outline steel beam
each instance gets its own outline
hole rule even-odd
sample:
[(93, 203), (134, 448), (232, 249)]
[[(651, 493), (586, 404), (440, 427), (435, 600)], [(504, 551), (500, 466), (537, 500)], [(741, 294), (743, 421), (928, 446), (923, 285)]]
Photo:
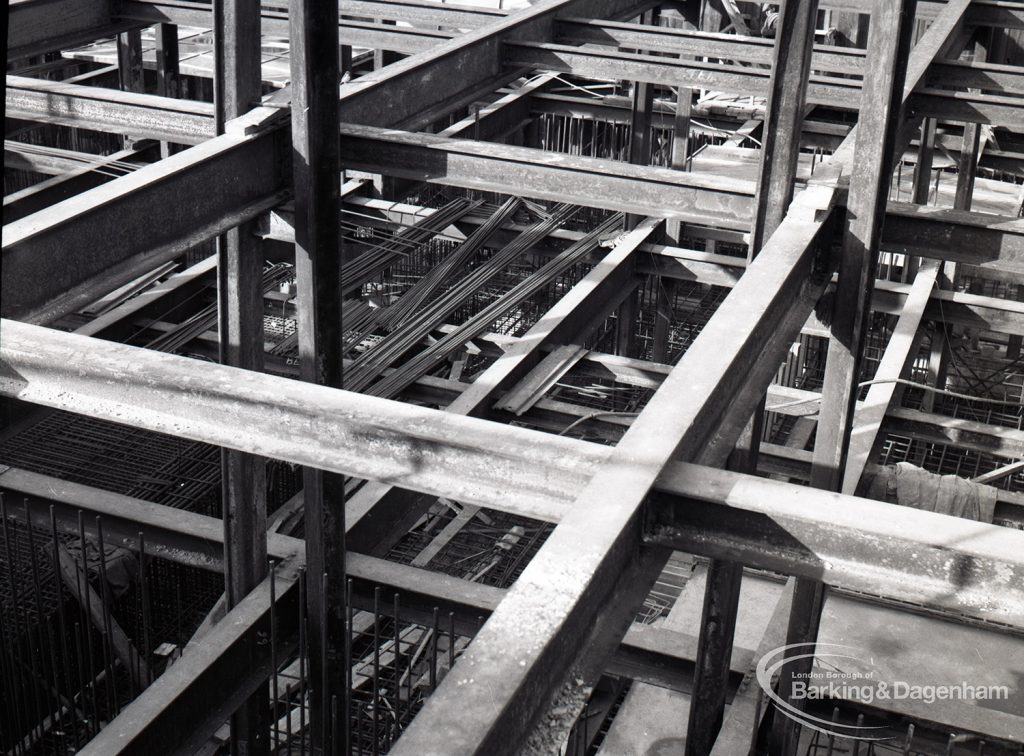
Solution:
[(930, 294), (937, 283), (939, 268), (935, 262), (930, 262), (918, 271), (904, 306), (877, 368), (874, 379), (879, 382), (871, 386), (864, 401), (854, 413), (849, 452), (841, 489), (843, 493), (854, 494), (865, 469), (875, 450), (884, 419), (894, 401), (898, 404), (904, 390), (895, 381), (904, 377), (905, 372), (916, 356), (916, 351), (920, 343), (917, 333), (923, 319)]
[[(275, 633), (277, 654), (282, 654), (291, 648), (298, 631), (299, 580), (296, 565), (287, 561), (275, 567), (274, 573), (233, 608), (142, 694), (131, 703), (79, 752), (88, 756), (108, 756), (148, 753), (194, 753), (248, 699), (257, 694), (265, 698), (264, 688), (271, 673), (271, 644), (265, 640)], [(273, 609), (270, 598), (272, 590), (277, 597)], [(271, 630), (272, 619), (277, 627)]]
[(112, 23), (109, 2), (105, 0), (12, 0), (7, 6), (7, 60), (9, 61), (62, 48), (75, 46), (137, 26), (133, 24), (117, 26)]
[[(504, 54), (508, 65), (555, 71), (599, 79), (619, 79), (671, 86), (701, 87), (740, 95), (767, 96), (770, 86), (770, 69), (630, 53), (622, 53), (612, 49), (586, 48), (539, 42), (507, 42), (504, 46)], [(860, 100), (860, 85), (856, 80), (813, 76), (808, 84), (807, 99), (810, 103), (855, 110)]]
[[(578, 489), (599, 470), (608, 467), (609, 447), (329, 389), (2, 320), (4, 338), (0, 346), (0, 395), (81, 412), (96, 417), (301, 463), (377, 480), (393, 480), (409, 488), (554, 522), (563, 520)], [(743, 562), (792, 574), (821, 576), (840, 585), (1009, 624), (1024, 625), (1019, 608), (1024, 581), (987, 583), (983, 572), (962, 571), (974, 559), (1002, 559), (1001, 554), (1017, 554), (1008, 575), (1018, 572), (1024, 534), (1013, 530), (726, 472), (673, 465), (657, 479), (654, 488), (667, 496), (718, 502), (706, 512), (711, 521), (727, 508), (765, 514), (795, 510), (815, 527), (790, 538), (788, 524), (770, 532), (757, 517), (749, 525), (747, 540), (724, 540), (720, 548), (745, 541)], [(916, 547), (894, 548), (877, 538), (880, 533), (948, 555), (945, 560), (929, 559), (925, 582), (901, 576), (917, 571)], [(144, 507), (112, 506), (104, 517), (112, 531), (133, 536), (132, 521), (148, 522)], [(207, 536), (189, 526), (185, 533), (200, 537), (187, 549), (205, 553), (223, 536), (219, 522), (211, 518)], [(841, 558), (809, 555), (841, 547), (855, 550)], [(273, 536), (269, 553), (287, 556)], [(758, 550), (777, 537), (763, 559), (756, 557)], [(726, 552), (696, 549), (695, 553), (717, 556)], [(678, 504), (672, 511), (686, 512), (689, 504)], [(965, 424), (946, 417), (949, 427)], [(989, 543), (1006, 543), (990, 552)], [(57, 372), (52, 365), (74, 366)], [(547, 495), (530, 494), (547, 487)], [(113, 523), (119, 511), (123, 525)]]
[(745, 228), (749, 221), (754, 182), (725, 178), (698, 176), (677, 171), (599, 159), (549, 153), (542, 150), (466, 140), (451, 140), (431, 134), (418, 134), (347, 124), (341, 127), (342, 163), (349, 168), (423, 181), (533, 197), (734, 228)]
[[(747, 37), (731, 34), (704, 32), (668, 27), (655, 27), (627, 23), (588, 19), (564, 18), (556, 23), (556, 41), (571, 44), (592, 44), (639, 50), (646, 52), (659, 52), (720, 59), (745, 64), (772, 65), (774, 58), (774, 40), (757, 37)], [(864, 74), (864, 50), (818, 44), (814, 46), (813, 70), (845, 74)]]
[(106, 157), (96, 156), (96, 162), (80, 165), (75, 170), (51, 178), (17, 192), (6, 195), (3, 202), (3, 219), (5, 224), (14, 222), (68, 198), (112, 180), (123, 169), (117, 166), (106, 167), (111, 163), (122, 162), (145, 163), (158, 159), (159, 153), (152, 144), (119, 151)]
[(467, 90), (479, 83), (502, 74), (505, 66), (500, 54), (500, 42), (504, 40), (553, 38), (554, 18), (582, 13), (605, 18), (632, 14), (635, 9), (643, 9), (647, 4), (630, 0), (544, 0), (483, 28), (474, 30), (448, 42), (389, 66), (384, 70), (361, 78), (343, 91), (341, 108), (347, 122), (388, 127), (410, 120), (437, 107), (440, 93), (448, 95), (451, 82), (458, 82), (461, 89)]
[[(605, 458), (604, 450), (588, 445), (586, 455), (558, 460), (557, 449), (568, 451), (575, 443), (562, 437), (544, 451), (532, 451), (539, 434), (510, 428), (499, 447), (483, 452), (494, 438), (492, 423), (290, 380), (100, 341), (3, 319), (4, 394), (28, 401), (68, 409), (88, 409), (90, 414), (162, 432), (366, 479), (383, 480), (408, 488), (505, 510), (513, 492), (518, 513), (548, 519), (588, 476), (591, 462)], [(152, 388), (161, 386), (168, 392), (126, 389), (141, 375)]]
[[(301, 0), (290, 8), (293, 170), (296, 216), (296, 270), (300, 377), (308, 384), (341, 388), (343, 380), (342, 353), (342, 254), (339, 224), (341, 164), (339, 160), (338, 120), (339, 42), (337, 1)], [(340, 753), (348, 742), (349, 716), (345, 627), (346, 613), (345, 478), (313, 465), (303, 468), (304, 526), (311, 583), (306, 595), (309, 629), (311, 739), (315, 753)], [(335, 716), (340, 722), (334, 742), (330, 723)]]
[[(784, 221), (793, 197), (799, 155), (801, 126), (804, 117), (817, 14), (817, 0), (790, 0), (781, 9), (776, 34), (771, 84), (764, 122), (756, 209), (747, 256), (752, 261), (759, 254), (764, 240), (770, 238)], [(728, 675), (725, 663), (733, 643), (742, 577), (742, 567), (737, 561), (713, 559), (709, 565), (702, 611), (700, 642), (685, 745), (687, 756), (702, 756), (710, 752), (717, 738), (724, 716)], [(729, 469), (750, 473), (757, 473), (760, 442), (763, 434), (764, 402), (763, 397), (755, 408), (728, 461)]]
[(943, 61), (934, 63), (930, 68), (926, 86), (974, 88), (997, 94), (1024, 94), (1024, 69), (1018, 66), (1004, 65), (984, 62), (984, 53), (971, 62), (953, 61)]
[[(965, 263), (993, 271), (1024, 272), (1024, 219), (989, 214), (923, 206), (901, 202), (889, 202), (883, 230), (882, 248), (887, 251)], [(641, 248), (640, 270), (722, 286), (734, 286), (746, 264), (746, 260), (676, 247), (644, 244)], [(363, 198), (352, 198), (346, 201), (358, 207), (358, 212), (379, 211), (392, 222), (406, 223), (434, 211), (430, 208)], [(270, 238), (291, 243), (295, 240), (289, 213), (278, 210), (273, 214)], [(572, 241), (579, 237), (561, 230), (551, 237), (558, 241)], [(462, 224), (480, 224), (482, 220), (467, 218)], [(273, 226), (274, 216), (286, 222)], [(522, 230), (514, 225), (504, 230)]]
[[(440, 7), (435, 13), (426, 3), (410, 5), (425, 17), (436, 18), (433, 29), (385, 26), (365, 21), (339, 18), (337, 23), (347, 43), (361, 47), (390, 49), (405, 53), (421, 52), (452, 39), (458, 33), (437, 30), (438, 25), (453, 26), (453, 21), (470, 20), (477, 26), (495, 17), (502, 18), (506, 14), (488, 15), (484, 8), (480, 14), (453, 10), (449, 12), (449, 6)], [(159, 23), (208, 28), (213, 26), (213, 14), (210, 4), (183, 0), (154, 1), (146, 0), (112, 0), (114, 17), (140, 22)], [(262, 10), (260, 17), (261, 33), (268, 36), (288, 37), (288, 12), (267, 8)], [(362, 11), (363, 2), (346, 2), (356, 11)], [(399, 9), (396, 15), (412, 15)], [(374, 2), (375, 7), (386, 4)]]
[(927, 443), (934, 443), (964, 448), (1009, 459), (1024, 458), (1024, 431), (975, 421), (960, 419), (922, 411), (896, 407), (887, 412), (885, 427), (889, 433), (911, 437)]
[(457, 668), (438, 689), (394, 749), (395, 754), (512, 753), (521, 749), (550, 705), (556, 701), (568, 713), (546, 719), (543, 742), (556, 742), (572, 723), (611, 638), (622, 636), (634, 605), (656, 577), (665, 557), (637, 550), (644, 499), (670, 457), (707, 458), (729, 451), (771, 379), (778, 362), (821, 289), (809, 280), (820, 239), (829, 239), (827, 224), (797, 222), (781, 227), (675, 368), (600, 469), (573, 498), (579, 503), (565, 516), (461, 658)]
[[(16, 468), (0, 469), (0, 492), (29, 500), (33, 522), (42, 529), (50, 526), (49, 507), (53, 507), (58, 531), (78, 535), (78, 511), (86, 512), (86, 534), (93, 535), (95, 516), (102, 516), (105, 538), (127, 549), (138, 550), (140, 533), (144, 538), (148, 555), (214, 572), (223, 569), (223, 526), (218, 519), (74, 483)], [(349, 559), (347, 576), (353, 580), (353, 603), (361, 609), (371, 609), (375, 589), (401, 593), (403, 616), (428, 625), (434, 608), (456, 614), (457, 633), (471, 635), (479, 628), (479, 618), (488, 616), (500, 602), (508, 590), (352, 552)], [(690, 635), (645, 626), (628, 632), (611, 663), (612, 673), (624, 673), (637, 680), (675, 690), (690, 691), (696, 638)], [(270, 557), (299, 567), (304, 564), (304, 540), (270, 532), (268, 539)], [(752, 661), (749, 649), (737, 648), (729, 666), (734, 677), (744, 672)]]
[(172, 100), (159, 96), (30, 78), (8, 74), (6, 89), (6, 117), (60, 124), (72, 127), (119, 133), (140, 139), (149, 138), (185, 144), (198, 144), (213, 136), (213, 105), (191, 100)]
[[(681, 465), (662, 474), (661, 483), (700, 499), (725, 502), (725, 506), (710, 508), (666, 502), (659, 493), (653, 500), (655, 523), (661, 519), (660, 509), (668, 506), (676, 512), (678, 526), (654, 526), (650, 539), (657, 544), (708, 555), (729, 555), (747, 564), (824, 581), (832, 585), (870, 593), (872, 583), (889, 595), (899, 594), (904, 601), (931, 606), (941, 605), (951, 612), (978, 617), (996, 624), (1019, 627), (1024, 619), (1024, 560), (1016, 544), (1024, 541), (1021, 531), (869, 500), (711, 469)], [(855, 541), (841, 536), (852, 528), (864, 535)], [(878, 534), (878, 540), (870, 544), (869, 531)], [(989, 612), (982, 603), (995, 600)], [(755, 514), (761, 510), (773, 524)], [(810, 518), (819, 523), (808, 528)], [(955, 556), (949, 547), (957, 543)], [(845, 571), (855, 563), (860, 567)]]
[[(853, 157), (847, 164), (853, 168), (848, 204), (849, 219), (843, 234), (839, 276), (832, 311), (831, 331), (820, 412), (817, 427), (811, 477), (812, 487), (839, 491), (846, 463), (856, 401), (864, 338), (868, 329), (871, 297), (894, 154), (902, 154), (902, 147), (896, 148), (904, 89), (905, 62), (910, 49), (914, 0), (887, 3), (881, 0), (876, 3), (868, 39), (868, 61), (876, 75), (865, 79), (864, 100), (854, 137), (847, 137), (845, 148), (854, 141)], [(798, 644), (816, 641), (825, 587), (821, 580), (796, 580), (787, 633), (789, 665), (779, 678), (778, 696), (790, 705), (801, 709), (804, 702), (792, 698), (794, 680), (810, 671), (814, 659), (791, 650)], [(769, 737), (770, 747), (782, 756), (796, 756), (800, 729), (795, 719), (777, 715)]]
[[(648, 221), (636, 231), (627, 236), (586, 276), (551, 308), (532, 329), (500, 355), (494, 363), (447, 406), (445, 412), (475, 417), (488, 417), (499, 396), (522, 379), (540, 362), (545, 351), (555, 346), (578, 342), (598, 326), (624, 295), (632, 292), (636, 285), (635, 260), (638, 244), (660, 230), (660, 222)], [(361, 514), (350, 530), (350, 542), (371, 553), (385, 554), (433, 500), (391, 486), (369, 483), (351, 498), (351, 509)], [(464, 513), (479, 509), (466, 503)]]
[[(253, 220), (226, 230), (217, 240), (217, 296), (220, 363), (262, 373), (264, 348), (263, 317), (263, 242), (256, 234)], [(225, 552), (224, 563), (225, 607), (230, 610), (261, 584), (268, 574), (266, 534), (266, 462), (259, 456), (225, 448), (221, 455), (221, 481)], [(223, 0), (213, 12), (215, 39), (215, 88), (216, 126), (219, 132), (223, 124), (246, 115), (259, 104), (262, 88), (260, 15), (259, 0)], [(252, 756), (267, 756), (270, 752), (270, 709), (266, 694), (259, 690), (231, 714), (230, 735), (232, 752)], [(259, 664), (257, 657), (243, 662), (247, 667)]]
[[(820, 419), (816, 438), (814, 486), (829, 490), (839, 490), (845, 465), (854, 410), (863, 339), (866, 333), (876, 265), (902, 101), (904, 97), (904, 61), (910, 45), (914, 0), (902, 1), (894, 5), (879, 4), (873, 17), (869, 43), (869, 59), (880, 75), (865, 82), (872, 92), (855, 133), (855, 151), (850, 166), (858, 172), (851, 184), (848, 205), (851, 219), (843, 237), (843, 250), (836, 293)], [(854, 138), (849, 136), (844, 144), (850, 145)]]
[(887, 251), (963, 263), (989, 269), (1024, 274), (1024, 219), (942, 208), (890, 202), (883, 230), (882, 247)]
[(962, 92), (933, 88), (920, 88), (910, 99), (908, 106), (909, 113), (916, 118), (928, 117), (979, 124), (988, 124), (1001, 127), (1016, 128), (1024, 115), (1024, 104), (1019, 96), (970, 92)]
[(3, 244), (2, 315), (45, 323), (82, 306), (138, 276), (140, 272), (173, 259), (191, 247), (251, 218), (279, 203), (285, 177), (281, 165), (287, 155), (279, 132), (229, 133), (63, 201), (29, 217), (5, 226)]
[(422, 0), (339, 0), (339, 10), (341, 14), (354, 17), (369, 17), (409, 23), (414, 26), (438, 26), (465, 29), (473, 29), (489, 25), (502, 20), (509, 15), (509, 11), (498, 8), (484, 7), (461, 3), (446, 3), (442, 5)]

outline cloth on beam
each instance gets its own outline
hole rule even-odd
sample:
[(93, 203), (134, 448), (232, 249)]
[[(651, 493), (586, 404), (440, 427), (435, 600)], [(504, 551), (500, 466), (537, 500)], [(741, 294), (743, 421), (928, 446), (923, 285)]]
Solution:
[(974, 482), (955, 475), (937, 475), (907, 462), (881, 467), (870, 488), (869, 496), (878, 500), (894, 502), (900, 505), (988, 523), (992, 523), (997, 496), (996, 488)]

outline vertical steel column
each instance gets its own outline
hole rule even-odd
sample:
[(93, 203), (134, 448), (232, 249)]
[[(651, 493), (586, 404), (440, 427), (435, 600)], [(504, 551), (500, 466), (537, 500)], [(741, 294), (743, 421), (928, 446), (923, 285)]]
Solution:
[[(937, 122), (935, 118), (925, 118), (921, 126), (916, 167), (915, 165), (912, 202), (926, 206), (929, 199), (934, 158), (934, 145), (936, 136)], [(933, 333), (929, 359), (928, 382), (933, 385), (938, 385), (940, 381), (939, 374), (944, 372), (943, 355), (949, 348), (942, 325), (936, 322)], [(935, 394), (931, 392), (925, 392), (922, 401), (922, 410), (930, 412), (933, 408)], [(939, 280), (942, 281), (942, 263), (940, 263)], [(915, 264), (919, 261), (915, 257)]]
[[(781, 7), (776, 36), (771, 86), (765, 121), (756, 210), (748, 256), (752, 260), (781, 223), (793, 197), (817, 16), (817, 0), (788, 0)], [(742, 564), (715, 559), (710, 562), (705, 591), (686, 743), (686, 756), (699, 756), (712, 750), (723, 720), (729, 670), (743, 571)], [(764, 401), (756, 409), (729, 459), (729, 469), (752, 473), (756, 472), (759, 445), (762, 433)]]
[[(650, 161), (651, 145), (651, 118), (653, 110), (654, 85), (643, 82), (634, 82), (630, 127), (629, 162), (638, 165), (648, 165)], [(617, 313), (616, 338), (616, 354), (624, 356), (635, 356), (637, 319), (639, 315), (639, 289), (629, 293), (619, 307)], [(632, 230), (642, 221), (644, 216), (631, 214), (626, 214), (624, 224), (625, 230)], [(642, 14), (641, 23), (649, 25), (658, 23), (658, 15), (656, 9)]]
[(690, 151), (689, 143), (692, 115), (692, 105), (693, 93), (691, 88), (681, 85), (678, 91), (674, 122), (672, 154), (670, 167), (677, 170), (686, 170)]
[(140, 93), (144, 92), (143, 67), (141, 43), (141, 30), (135, 29), (117, 35), (117, 46), (120, 87), (123, 91), (136, 92)]
[[(651, 152), (651, 126), (654, 96), (654, 85), (646, 82), (635, 82), (631, 108), (629, 162), (636, 165), (649, 165)], [(656, 11), (648, 11), (641, 17), (641, 23), (648, 25), (657, 25), (659, 17)], [(627, 214), (625, 224), (626, 230), (631, 230), (642, 220), (643, 216)]]
[(714, 559), (709, 563), (695, 663), (694, 681), (690, 705), (685, 748), (685, 756), (704, 756), (711, 752), (723, 720), (733, 642), (743, 570), (743, 564)]
[[(339, 216), (340, 168), (338, 125), (339, 45), (337, 0), (295, 0), (290, 11), (293, 165), (295, 198), (296, 267), (298, 291), (298, 327), (301, 378), (306, 381), (336, 387), (342, 386), (341, 333), (341, 266)], [(330, 744), (330, 703), (336, 700), (338, 712), (347, 712), (345, 674), (345, 568), (344, 477), (308, 468), (303, 471), (307, 570), (310, 578), (306, 595), (308, 623), (308, 652), (310, 660), (311, 730), (315, 753), (333, 753), (339, 751)], [(335, 735), (344, 744), (348, 722), (344, 717)]]
[(666, 363), (669, 357), (669, 347), (670, 327), (674, 312), (674, 303), (676, 291), (676, 279), (664, 276), (657, 276), (658, 289), (657, 296), (657, 301), (651, 358), (653, 362)]
[(866, 79), (857, 133), (853, 170), (848, 202), (848, 223), (844, 235), (823, 395), (814, 456), (813, 484), (821, 489), (836, 490), (842, 479), (854, 411), (863, 341), (867, 330), (881, 230), (891, 177), (892, 156), (899, 119), (905, 72), (903, 63), (909, 50), (915, 0), (905, 0), (895, 3), (878, 0), (871, 18), (868, 59), (875, 75)]
[(178, 26), (174, 24), (167, 24), (161, 23), (156, 26), (156, 90), (158, 95), (171, 98), (177, 98), (181, 97), (180, 86), (180, 78), (178, 32)]
[(962, 209), (970, 209), (977, 172), (977, 158), (980, 145), (981, 129), (978, 123), (964, 123), (964, 129), (963, 140), (957, 166), (958, 171), (955, 198), (955, 207)]
[[(375, 49), (373, 59), (373, 67), (375, 71), (379, 70), (389, 65), (402, 59), (404, 57), (399, 53), (383, 49)], [(378, 19), (374, 22), (386, 26), (394, 26), (398, 23), (393, 20), (383, 19)]]
[[(715, 33), (720, 32), (724, 25), (725, 21), (725, 12), (721, 4), (721, 0), (702, 0), (700, 16), (700, 27), (701, 31)], [(705, 243), (705, 250), (710, 253), (715, 253), (717, 242), (713, 239), (707, 239)]]
[[(971, 209), (981, 143), (981, 124), (971, 122), (964, 124), (963, 139), (959, 158), (955, 199), (955, 209), (970, 210)], [(974, 46), (974, 63), (985, 63), (988, 57), (988, 50), (992, 45), (992, 30), (980, 29), (977, 33), (978, 37)]]
[(861, 48), (865, 46), (866, 38), (867, 16), (853, 11), (832, 11), (831, 25), (836, 29), (839, 43), (843, 46)]
[[(667, 362), (669, 355), (670, 326), (674, 312), (674, 303), (676, 291), (676, 279), (664, 276), (657, 276), (657, 299), (654, 329), (652, 339), (651, 359), (656, 362)], [(685, 170), (689, 151), (689, 137), (692, 109), (692, 91), (687, 87), (679, 86), (674, 119), (674, 131), (670, 167), (677, 170)], [(680, 244), (683, 226), (680, 221), (671, 220), (666, 223), (666, 234), (671, 244)]]
[[(122, 91), (144, 93), (145, 91), (140, 29), (133, 29), (117, 35), (117, 48), (119, 83)], [(126, 136), (122, 138), (124, 149), (131, 149), (135, 143), (136, 139)]]
[[(692, 118), (693, 96), (693, 90), (687, 86), (679, 85), (678, 90), (673, 126), (672, 152), (670, 162), (670, 167), (676, 170), (686, 171), (689, 161), (690, 146), (689, 142)], [(679, 245), (683, 231), (683, 224), (677, 220), (671, 220), (666, 224), (667, 234), (672, 244)]]
[[(177, 98), (181, 97), (180, 84), (179, 50), (178, 41), (178, 27), (174, 24), (162, 24), (155, 26), (156, 50), (156, 91), (158, 95), (171, 98)], [(166, 142), (161, 142), (161, 157), (166, 157), (173, 153), (173, 146)]]
[(762, 156), (756, 200), (756, 213), (752, 230), (748, 259), (752, 260), (782, 221), (792, 200), (798, 161), (817, 15), (818, 0), (788, 0), (782, 5), (777, 26), (772, 81), (763, 133)]
[(726, 15), (720, 0), (703, 0), (700, 18), (701, 31), (717, 33), (723, 28)]
[[(262, 246), (251, 222), (230, 230), (218, 239), (218, 294), (221, 363), (260, 372), (263, 366)], [(228, 609), (236, 605), (267, 576), (265, 461), (261, 457), (228, 450), (222, 451), (222, 488), (225, 537), (225, 590)], [(262, 92), (260, 10), (259, 0), (223, 0), (216, 15), (215, 32), (218, 39), (216, 106), (218, 127), (257, 106)], [(231, 717), (231, 752), (240, 756), (269, 753), (270, 702), (262, 689)]]
[(913, 181), (913, 203), (927, 206), (929, 197), (934, 158), (934, 146), (937, 123), (935, 118), (925, 118), (921, 125), (919, 146)]
[[(825, 490), (839, 491), (845, 467), (857, 396), (864, 338), (867, 331), (883, 220), (891, 181), (894, 145), (899, 127), (907, 59), (910, 49), (916, 0), (876, 0), (870, 22), (867, 61), (874, 75), (865, 79), (858, 125), (848, 203), (848, 220), (844, 234), (821, 405), (812, 466), (811, 485)], [(817, 636), (825, 585), (816, 581), (797, 579), (787, 631), (787, 644), (813, 642)], [(770, 751), (785, 756), (795, 755), (800, 727), (785, 716), (777, 716), (771, 735)], [(795, 676), (810, 670), (812, 657), (788, 663), (779, 682), (779, 696), (789, 701)], [(802, 701), (790, 701), (791, 705), (800, 706)]]

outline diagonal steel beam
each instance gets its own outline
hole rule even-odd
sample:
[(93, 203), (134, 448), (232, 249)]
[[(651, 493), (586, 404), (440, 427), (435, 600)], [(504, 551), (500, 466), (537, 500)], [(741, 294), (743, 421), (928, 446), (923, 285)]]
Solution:
[[(503, 754), (550, 747), (567, 731), (587, 694), (587, 685), (601, 666), (611, 638), (622, 637), (634, 605), (657, 576), (666, 555), (640, 550), (644, 500), (666, 464), (674, 458), (723, 462), (822, 289), (811, 277), (820, 245), (830, 243), (830, 223), (791, 221), (782, 225), (605, 462), (574, 498), (576, 502), (528, 566), (448, 677), (393, 750), (397, 754)], [(545, 719), (545, 743), (527, 740), (549, 707), (557, 702), (564, 715)]]
[(252, 218), (280, 202), (285, 180), (283, 169), (287, 152), (280, 140), (287, 133), (272, 129), (268, 132), (225, 134), (59, 203), (4, 227), (2, 258), (4, 272), (0, 286), (2, 316), (48, 323), (138, 276), (140, 272), (172, 260), (196, 244)]

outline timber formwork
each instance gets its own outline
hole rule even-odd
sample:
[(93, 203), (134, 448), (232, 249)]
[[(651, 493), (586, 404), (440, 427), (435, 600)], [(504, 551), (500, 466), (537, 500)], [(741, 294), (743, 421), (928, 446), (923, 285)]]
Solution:
[[(786, 2), (553, 0), (499, 7), (414, 0), (11, 0), (8, 12), (0, 392), (6, 425), (0, 440), (2, 750), (9, 753), (624, 754), (858, 753), (860, 743), (816, 728), (880, 727), (875, 753), (1018, 753), (1024, 746), (1021, 708), (877, 706), (854, 700), (798, 701), (793, 682), (812, 663), (795, 652), (771, 689), (805, 724), (783, 716), (753, 682), (758, 659), (783, 646), (836, 638), (837, 617), (887, 617), (893, 626), (972, 639), (980, 661), (950, 658), (946, 668), (1024, 675), (1024, 418), (1020, 369), (1024, 320), (1024, 3), (1007, 0), (790, 0)], [(971, 521), (865, 498), (878, 466), (901, 461), (997, 486), (993, 523)], [(741, 589), (764, 604), (756, 633), (744, 617)]]

